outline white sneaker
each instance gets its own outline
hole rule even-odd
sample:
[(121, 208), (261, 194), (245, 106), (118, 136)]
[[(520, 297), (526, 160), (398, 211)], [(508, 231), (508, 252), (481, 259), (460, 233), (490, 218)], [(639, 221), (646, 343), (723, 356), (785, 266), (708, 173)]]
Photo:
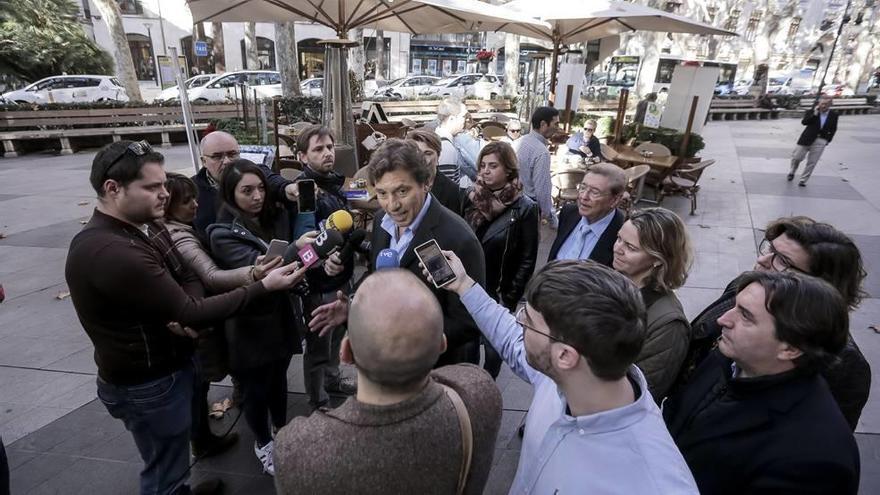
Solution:
[(275, 472), (274, 468), (273, 453), (274, 442), (271, 441), (261, 448), (259, 447), (257, 442), (255, 442), (254, 450), (257, 457), (262, 464), (263, 472), (268, 474), (274, 476)]

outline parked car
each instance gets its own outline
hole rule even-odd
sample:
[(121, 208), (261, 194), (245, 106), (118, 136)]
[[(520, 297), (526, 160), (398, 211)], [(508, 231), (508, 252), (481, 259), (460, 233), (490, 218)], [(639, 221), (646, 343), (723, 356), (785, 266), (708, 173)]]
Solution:
[(307, 79), (301, 82), (301, 91), (303, 96), (322, 97), (323, 80), (322, 76), (317, 78), (313, 78)]
[(852, 89), (843, 84), (828, 84), (823, 87), (823, 95), (834, 97), (851, 96), (855, 94)]
[(803, 69), (777, 73), (771, 73), (768, 82), (767, 93), (773, 95), (801, 95), (810, 92), (815, 71), (811, 69)]
[(19, 90), (11, 91), (2, 95), (3, 99), (11, 102), (37, 104), (56, 103), (80, 103), (102, 101), (128, 101), (129, 97), (120, 83), (115, 77), (103, 75), (63, 75), (44, 78)]
[(420, 96), (453, 96), (461, 98), (474, 97), (487, 99), (496, 97), (502, 93), (502, 88), (496, 75), (484, 74), (474, 73), (476, 74), (466, 74), (440, 79), (431, 86), (420, 92)]
[[(217, 74), (201, 74), (192, 77), (183, 82), (188, 91), (195, 88), (201, 87), (209, 83), (213, 79), (219, 75)], [(164, 102), (176, 100), (179, 98), (179, 94), (177, 86), (175, 85), (165, 89), (156, 97), (156, 101)]]
[(213, 78), (205, 85), (188, 90), (189, 100), (195, 102), (221, 102), (240, 98), (236, 85), (245, 84), (251, 88), (258, 88), (258, 97), (269, 97), (281, 95), (280, 76), (279, 71), (245, 70), (226, 73)]
[(430, 76), (406, 76), (392, 81), (378, 89), (374, 95), (381, 96), (401, 98), (413, 98), (417, 97), (424, 91), (428, 89), (441, 78)]

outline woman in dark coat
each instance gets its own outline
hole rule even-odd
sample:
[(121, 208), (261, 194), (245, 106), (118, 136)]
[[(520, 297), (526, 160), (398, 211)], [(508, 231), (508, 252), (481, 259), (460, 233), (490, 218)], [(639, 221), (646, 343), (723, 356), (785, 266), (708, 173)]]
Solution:
[[(478, 180), (467, 193), (463, 207), (464, 217), (480, 240), (484, 251), (486, 263), (486, 290), (492, 296), (513, 312), (524, 293), (525, 288), (535, 269), (539, 240), (539, 213), (537, 203), (523, 194), (519, 176), (516, 154), (507, 142), (490, 142), (482, 149), (478, 158)], [(488, 342), (484, 342), (486, 357), (484, 367), (494, 378), (500, 372), (501, 358)]]
[[(274, 474), (272, 455), (273, 443), (268, 421), (277, 429), (287, 424), (287, 369), (293, 354), (302, 352), (298, 320), (303, 318), (295, 310), (299, 303), (290, 292), (281, 292), (266, 296), (249, 305), (244, 312), (226, 321), (225, 331), (228, 345), (230, 372), (240, 383), (243, 395), (243, 408), (246, 421), (256, 437), (255, 453), (267, 473)], [(262, 170), (250, 161), (239, 159), (228, 165), (224, 171), (220, 183), (221, 206), (216, 223), (208, 227), (207, 231), (214, 256), (220, 266), (228, 270), (253, 265), (258, 257), (265, 254), (272, 239), (291, 240), (293, 228), (288, 211), (282, 208), (267, 194), (266, 179)]]

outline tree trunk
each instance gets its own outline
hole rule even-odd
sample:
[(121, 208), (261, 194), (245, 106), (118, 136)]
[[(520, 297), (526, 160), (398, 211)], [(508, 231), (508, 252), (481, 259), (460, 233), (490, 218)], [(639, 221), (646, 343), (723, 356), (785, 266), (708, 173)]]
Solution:
[(282, 94), (284, 97), (301, 96), (298, 61), (298, 55), (296, 47), (295, 24), (294, 22), (275, 23), (276, 43), (276, 50), (278, 57), (278, 66), (281, 76), (281, 82)]
[(214, 69), (217, 74), (222, 73), (226, 71), (224, 42), (223, 27), (223, 22), (212, 22), (213, 49), (214, 63)]
[(505, 58), (504, 69), (505, 77), (504, 94), (508, 96), (514, 96), (518, 94), (519, 84), (519, 63), (520, 41), (518, 35), (507, 33), (505, 36)]
[(121, 14), (118, 4), (115, 0), (95, 0), (95, 4), (108, 28), (114, 47), (114, 52), (116, 64), (116, 76), (124, 87), (128, 96), (131, 101), (143, 101), (136, 74), (129, 44), (123, 28)]
[(256, 28), (256, 22), (247, 22), (245, 29), (245, 35), (244, 39), (245, 43), (245, 58), (244, 62), (245, 66), (244, 68), (250, 70), (256, 70), (260, 68), (259, 65), (257, 51)]
[(375, 78), (377, 82), (381, 80), (385, 79), (385, 72), (386, 68), (384, 62), (385, 55), (384, 32), (383, 30), (376, 30), (375, 34), (376, 40), (376, 50), (375, 73)]

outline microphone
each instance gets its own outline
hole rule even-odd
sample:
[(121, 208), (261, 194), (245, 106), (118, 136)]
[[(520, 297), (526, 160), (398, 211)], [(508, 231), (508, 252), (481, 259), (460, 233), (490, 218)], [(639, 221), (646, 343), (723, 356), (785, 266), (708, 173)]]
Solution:
[(398, 254), (395, 250), (388, 248), (381, 250), (377, 256), (376, 263), (376, 271), (379, 271), (389, 269), (399, 268), (400, 263)]
[(368, 234), (364, 229), (355, 229), (350, 235), (348, 240), (339, 253), (341, 259), (345, 262), (350, 259), (356, 249), (361, 245)]
[(345, 210), (336, 210), (321, 224), (321, 230), (334, 230), (344, 234), (346, 234), (352, 230), (353, 226), (353, 219), (350, 213)]
[(305, 267), (310, 268), (321, 260), (325, 259), (338, 250), (344, 244), (344, 240), (341, 234), (334, 230), (325, 230), (319, 234), (314, 243), (307, 245), (298, 251), (298, 255)]

